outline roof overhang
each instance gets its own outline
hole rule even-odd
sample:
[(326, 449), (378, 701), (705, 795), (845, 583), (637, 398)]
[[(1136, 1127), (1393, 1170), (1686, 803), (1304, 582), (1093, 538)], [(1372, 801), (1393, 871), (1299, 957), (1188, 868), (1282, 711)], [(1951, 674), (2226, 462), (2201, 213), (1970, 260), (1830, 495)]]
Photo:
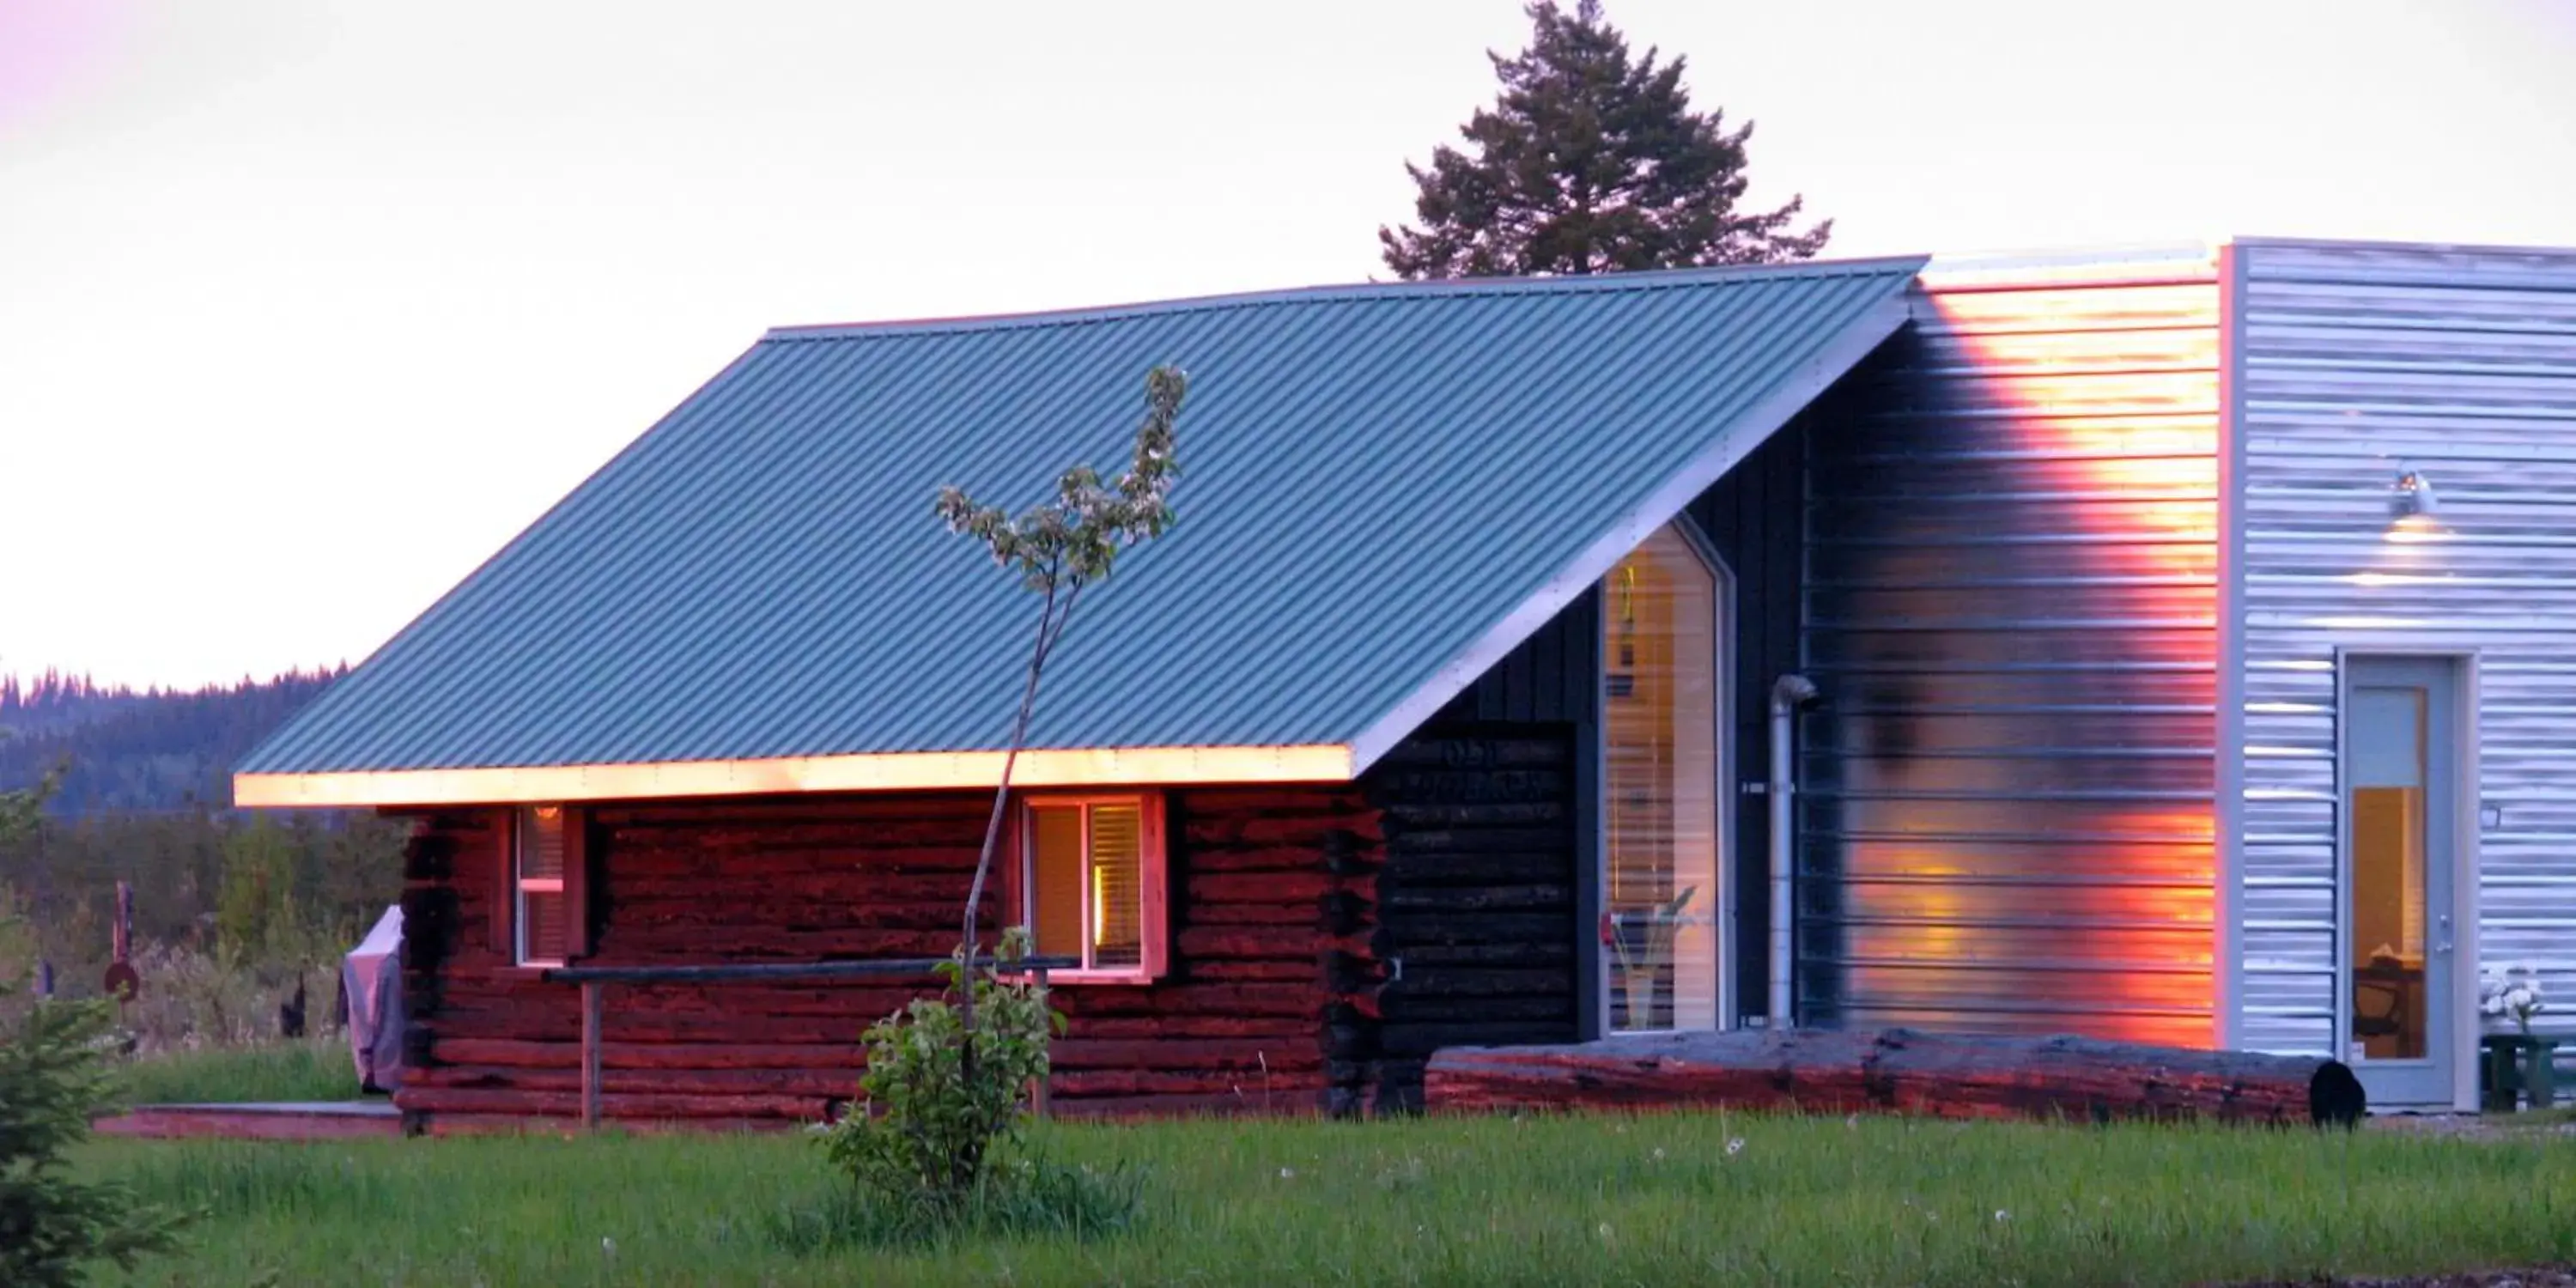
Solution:
[[(726, 761), (234, 775), (234, 804), (242, 808), (370, 808), (914, 790), (993, 788), (1001, 782), (1004, 752), (866, 754)], [(1300, 746), (1037, 749), (1022, 751), (1011, 771), (1013, 785), (1030, 788), (1348, 781), (1358, 772), (1351, 746), (1325, 744)]]

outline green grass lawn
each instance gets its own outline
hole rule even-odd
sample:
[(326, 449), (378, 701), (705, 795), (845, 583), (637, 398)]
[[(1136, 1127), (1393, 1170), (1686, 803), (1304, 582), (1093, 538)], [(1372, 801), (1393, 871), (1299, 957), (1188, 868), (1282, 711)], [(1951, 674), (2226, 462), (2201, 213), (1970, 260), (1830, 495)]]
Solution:
[(307, 1145), (98, 1141), (84, 1148), (84, 1169), (129, 1180), (152, 1200), (203, 1213), (184, 1256), (108, 1282), (191, 1284), (577, 1285), (1557, 1283), (2190, 1283), (2364, 1272), (2381, 1274), (2576, 1261), (2576, 1150), (2561, 1142), (2467, 1142), (2382, 1133), (2005, 1125), (1665, 1116), (1643, 1118), (1457, 1119), (1353, 1124), (1196, 1122), (1050, 1128), (1037, 1141), (1059, 1162), (1141, 1168), (1144, 1199), (1131, 1230), (1095, 1238), (966, 1239), (939, 1248), (814, 1250), (792, 1232), (835, 1196), (818, 1148), (795, 1137), (484, 1138)]
[(255, 1046), (166, 1052), (141, 1057), (118, 1065), (119, 1095), (129, 1104), (271, 1101), (343, 1101), (361, 1098), (359, 1085), (346, 1039), (332, 1037)]

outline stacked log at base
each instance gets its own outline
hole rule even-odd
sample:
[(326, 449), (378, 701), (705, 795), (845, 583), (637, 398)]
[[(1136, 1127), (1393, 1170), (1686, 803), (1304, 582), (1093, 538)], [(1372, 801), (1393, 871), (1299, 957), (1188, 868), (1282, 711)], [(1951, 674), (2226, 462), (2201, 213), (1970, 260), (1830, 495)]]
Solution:
[(2349, 1067), (2330, 1059), (2156, 1047), (2069, 1037), (2035, 1038), (1953, 1036), (1894, 1029), (1876, 1032), (1756, 1031), (1645, 1036), (1571, 1045), (1445, 1049), (1432, 1057), (1425, 1086), (1430, 1109), (1451, 1112), (1557, 1109), (1626, 1109), (1692, 1106), (1827, 1113), (1898, 1113), (1950, 1118), (2012, 1118), (2090, 1121), (2199, 1118), (2244, 1123), (2349, 1125), (2365, 1114), (2367, 1097)]

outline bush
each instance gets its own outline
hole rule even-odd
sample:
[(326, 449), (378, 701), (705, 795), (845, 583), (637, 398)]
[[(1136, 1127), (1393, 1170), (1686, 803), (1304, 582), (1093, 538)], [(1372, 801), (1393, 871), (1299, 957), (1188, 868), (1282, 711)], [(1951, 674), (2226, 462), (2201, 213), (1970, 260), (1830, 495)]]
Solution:
[[(1046, 990), (1034, 981), (1009, 977), (1010, 968), (1028, 955), (1026, 931), (1006, 932), (992, 967), (971, 968), (965, 945), (939, 970), (948, 987), (942, 997), (920, 999), (866, 1030), (867, 1068), (861, 1080), (863, 1099), (824, 1136), (831, 1159), (866, 1194), (884, 1202), (917, 1206), (942, 1217), (958, 1214), (973, 1199), (994, 1197), (984, 1183), (995, 1151), (1016, 1138), (1023, 1118), (1023, 1098), (1033, 1080), (1048, 1074), (1048, 1042), (1064, 1021), (1048, 1007)], [(971, 1022), (960, 1000), (971, 1000)]]
[(144, 1254), (167, 1250), (175, 1239), (175, 1222), (155, 1209), (141, 1206), (123, 1185), (73, 1181), (67, 1162), (68, 1151), (87, 1136), (92, 1117), (108, 1105), (113, 1085), (105, 1054), (112, 1035), (109, 1005), (98, 1001), (20, 1000), (21, 986), (0, 980), (0, 1283), (16, 1288), (51, 1288), (82, 1283), (85, 1264), (104, 1259), (129, 1268)]

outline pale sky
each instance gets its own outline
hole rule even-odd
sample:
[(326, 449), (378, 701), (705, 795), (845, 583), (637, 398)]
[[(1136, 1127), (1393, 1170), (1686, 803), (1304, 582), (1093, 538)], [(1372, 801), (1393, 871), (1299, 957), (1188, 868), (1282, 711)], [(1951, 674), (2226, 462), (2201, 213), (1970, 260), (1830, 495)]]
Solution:
[[(188, 685), (364, 656), (773, 324), (1018, 311), (1382, 276), (1373, 232), (1412, 213), (1405, 172), (1494, 93), (1484, 49), (1517, 50), (1527, 31), (1516, 0), (878, 4), (865, 0), (445, 0), (0, 0), (0, 671), (61, 667), (120, 682)], [(2576, 0), (2241, 0), (2150, 3), (1975, 0), (1608, 0), (1633, 42), (1687, 54), (1697, 102), (1752, 120), (1756, 199), (1797, 193), (1837, 220), (1836, 255), (2196, 240), (2230, 233), (2576, 245)]]

